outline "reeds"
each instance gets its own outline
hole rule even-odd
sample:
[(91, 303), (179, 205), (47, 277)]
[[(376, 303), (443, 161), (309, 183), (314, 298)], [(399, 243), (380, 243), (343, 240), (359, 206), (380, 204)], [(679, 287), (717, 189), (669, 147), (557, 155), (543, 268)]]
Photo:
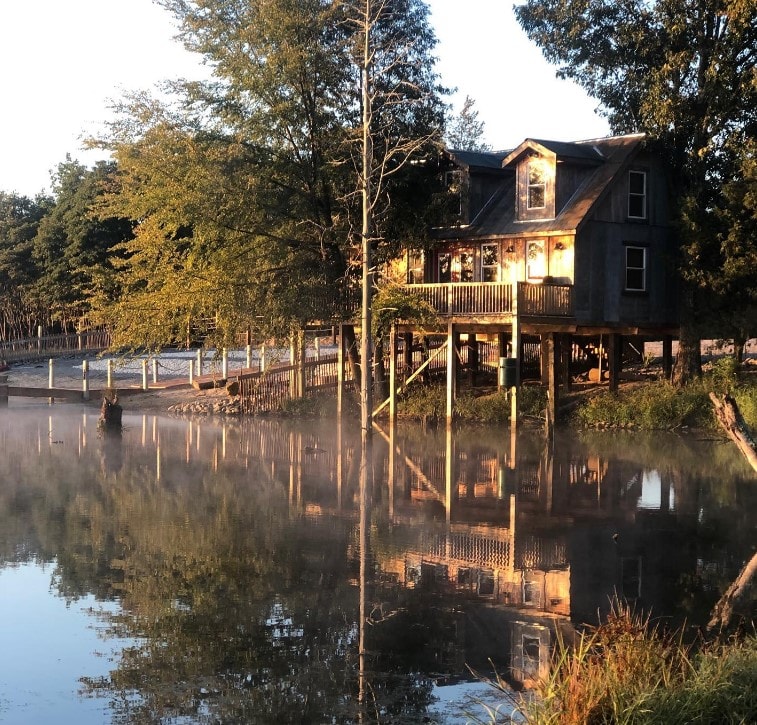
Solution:
[(539, 684), (534, 698), (522, 704), (520, 710), (525, 722), (533, 725), (618, 724), (745, 723), (757, 723), (757, 637), (753, 634), (738, 641), (701, 646), (696, 652), (683, 642), (681, 633), (670, 633), (653, 626), (649, 619), (637, 616), (627, 607), (616, 604), (605, 623), (586, 632), (570, 647), (558, 639), (551, 675)]

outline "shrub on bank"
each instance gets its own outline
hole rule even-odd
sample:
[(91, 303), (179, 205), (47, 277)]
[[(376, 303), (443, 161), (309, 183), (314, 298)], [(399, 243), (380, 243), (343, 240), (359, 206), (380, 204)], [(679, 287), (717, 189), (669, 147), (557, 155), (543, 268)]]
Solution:
[(728, 392), (734, 397), (747, 424), (753, 429), (757, 427), (757, 384), (730, 374), (723, 368), (716, 368), (702, 379), (680, 388), (663, 381), (642, 384), (616, 393), (603, 391), (588, 399), (577, 408), (574, 415), (576, 422), (583, 426), (605, 425), (623, 427), (633, 427), (646, 430), (671, 429), (686, 426), (707, 428), (716, 426), (709, 394), (710, 390), (720, 394)]
[(683, 643), (681, 635), (662, 632), (624, 607), (617, 606), (606, 623), (582, 635), (573, 648), (559, 642), (550, 676), (538, 686), (536, 698), (520, 706), (525, 722), (532, 725), (590, 723), (638, 724), (693, 723), (738, 723), (755, 722), (757, 718), (757, 638), (754, 634), (725, 644), (709, 645), (696, 652)]

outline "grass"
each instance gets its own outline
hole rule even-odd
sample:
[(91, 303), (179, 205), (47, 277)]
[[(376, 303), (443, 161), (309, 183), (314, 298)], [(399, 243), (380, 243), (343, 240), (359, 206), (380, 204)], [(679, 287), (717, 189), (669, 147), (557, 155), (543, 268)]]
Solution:
[(717, 393), (730, 393), (736, 401), (747, 424), (753, 429), (757, 429), (757, 384), (752, 375), (739, 375), (728, 358), (722, 358), (702, 379), (680, 388), (675, 387), (664, 381), (645, 383), (613, 393), (603, 391), (584, 402), (574, 413), (574, 421), (582, 427), (601, 426), (632, 427), (644, 430), (673, 429), (685, 426), (708, 428), (717, 427), (708, 394), (711, 390)]
[(572, 648), (559, 640), (555, 651), (551, 675), (539, 684), (534, 698), (521, 704), (519, 710), (525, 722), (531, 725), (555, 725), (602, 724), (625, 725), (689, 723), (752, 723), (757, 721), (757, 636), (753, 633), (739, 640), (702, 646), (698, 651), (683, 642), (681, 634), (665, 632), (623, 606), (616, 605), (605, 623), (583, 633)]

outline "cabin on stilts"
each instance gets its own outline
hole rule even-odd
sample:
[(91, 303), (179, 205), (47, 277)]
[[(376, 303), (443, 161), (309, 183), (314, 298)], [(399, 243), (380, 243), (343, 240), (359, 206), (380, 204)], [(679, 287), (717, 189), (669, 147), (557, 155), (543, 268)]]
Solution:
[[(475, 366), (479, 342), (496, 345), (500, 357), (510, 360), (511, 377), (507, 384), (517, 388), (525, 373), (529, 350), (537, 350), (534, 375), (550, 388), (550, 414), (556, 414), (560, 390), (569, 387), (580, 362), (593, 378), (616, 390), (625, 358), (641, 357), (645, 341), (661, 341), (665, 371), (672, 367), (672, 339), (678, 335), (676, 278), (673, 265), (674, 241), (669, 222), (665, 165), (641, 133), (576, 142), (527, 139), (511, 151), (494, 153), (448, 151), (445, 180), (455, 199), (454, 219), (447, 225), (433, 230), (425, 252), (408, 252), (406, 286), (434, 307), (440, 321), (438, 332), (458, 348), (467, 347), (468, 363)], [(448, 355), (448, 417), (452, 416), (456, 370), (460, 355)], [(400, 322), (396, 332), (409, 348), (415, 328)]]

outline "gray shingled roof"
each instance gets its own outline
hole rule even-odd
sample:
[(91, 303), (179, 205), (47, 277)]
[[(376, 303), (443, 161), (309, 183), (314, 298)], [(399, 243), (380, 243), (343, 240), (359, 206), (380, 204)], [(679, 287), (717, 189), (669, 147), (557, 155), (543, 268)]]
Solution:
[[(629, 158), (643, 140), (643, 135), (638, 134), (565, 144), (575, 151), (575, 147), (583, 148), (595, 158), (601, 158), (602, 162), (579, 187), (555, 218), (541, 221), (517, 221), (515, 206), (515, 178), (509, 177), (505, 178), (479, 214), (469, 225), (435, 230), (434, 237), (438, 239), (466, 239), (514, 236), (542, 232), (576, 231), (594, 206), (609, 187), (611, 183), (624, 168)], [(553, 142), (561, 147), (563, 142)], [(539, 141), (543, 146), (547, 143)]]

